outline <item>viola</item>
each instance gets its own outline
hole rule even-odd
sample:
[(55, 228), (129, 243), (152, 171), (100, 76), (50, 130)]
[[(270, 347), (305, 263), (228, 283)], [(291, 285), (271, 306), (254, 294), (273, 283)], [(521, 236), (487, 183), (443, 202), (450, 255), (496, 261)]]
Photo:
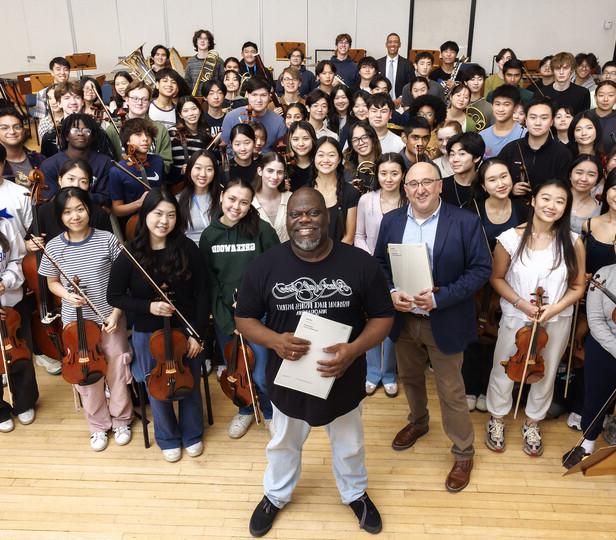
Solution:
[(539, 309), (536, 316), (530, 325), (525, 325), (516, 332), (515, 344), (517, 350), (508, 360), (501, 362), (505, 369), (507, 376), (515, 382), (526, 383), (532, 384), (542, 379), (544, 375), (544, 362), (541, 352), (548, 343), (548, 335), (546, 330), (538, 322), (543, 304), (544, 291), (542, 287), (537, 287), (536, 291), (531, 295), (535, 297), (531, 302), (535, 303)]
[[(62, 332), (62, 327), (60, 310), (61, 306), (59, 299), (49, 292), (46, 278), (37, 273), (42, 257), (42, 251), (33, 252), (27, 253), (22, 262), (22, 266), (28, 290), (34, 293), (38, 309), (33, 312), (31, 319), (32, 338), (41, 352), (51, 358), (59, 360), (63, 357)], [(37, 237), (42, 236), (38, 217), (38, 208), (42, 201), (42, 192), (46, 187), (44, 183), (44, 174), (37, 168), (33, 168), (29, 175), (29, 179), (32, 185), (31, 196), (32, 224), (32, 234)]]
[(251, 348), (245, 345), (243, 338), (241, 334), (234, 334), (232, 340), (224, 346), (224, 355), (227, 365), (226, 369), (222, 373), (220, 380), (220, 384), (224, 393), (236, 406), (241, 407), (249, 405), (253, 405), (256, 421), (258, 425), (261, 420), (259, 409), (256, 402), (256, 388), (252, 380), (251, 373), (254, 368), (255, 362), (254, 353)]
[(18, 362), (31, 360), (31, 352), (25, 341), (18, 336), (18, 332), (21, 327), (21, 316), (14, 308), (3, 306), (0, 310), (5, 313), (0, 313), (0, 346), (2, 350), (2, 363), (0, 363), (0, 374), (9, 374), (13, 365)]
[[(68, 324), (64, 328), (62, 336), (66, 352), (63, 358), (62, 376), (68, 383), (83, 386), (94, 384), (107, 374), (107, 363), (101, 348), (101, 330), (95, 322), (84, 318), (82, 307), (76, 307), (76, 314), (77, 320)], [(79, 287), (80, 280), (76, 275), (71, 281)]]
[[(194, 382), (192, 374), (185, 362), (184, 358), (188, 349), (188, 340), (178, 328), (171, 328), (170, 317), (163, 317), (164, 321), (163, 329), (155, 331), (151, 336), (149, 341), (150, 351), (156, 363), (148, 378), (147, 384), (150, 394), (159, 401), (165, 401), (180, 400), (190, 396), (193, 390)], [(160, 288), (169, 295), (164, 285)]]

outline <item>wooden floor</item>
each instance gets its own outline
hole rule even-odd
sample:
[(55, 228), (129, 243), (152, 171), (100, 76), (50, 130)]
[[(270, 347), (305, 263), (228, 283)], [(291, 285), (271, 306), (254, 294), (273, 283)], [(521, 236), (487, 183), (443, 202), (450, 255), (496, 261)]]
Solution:
[[(211, 376), (216, 423), (205, 431), (205, 453), (195, 460), (185, 456), (178, 464), (165, 463), (157, 446), (144, 450), (140, 425), (134, 424), (135, 438), (127, 447), (117, 447), (111, 439), (108, 450), (98, 454), (90, 450), (88, 432), (81, 414), (74, 411), (70, 387), (59, 377), (52, 377), (37, 367), (41, 395), (35, 423), (0, 436), (0, 539), (112, 539), (249, 538), (248, 522), (253, 509), (262, 496), (262, 478), (265, 462), (266, 430), (253, 426), (244, 439), (233, 441), (225, 433), (234, 409)], [(521, 452), (520, 421), (508, 420), (508, 450), (501, 455), (488, 451), (483, 443), (483, 427), (487, 414), (472, 412), (477, 438), (477, 454), (470, 486), (460, 494), (449, 494), (443, 484), (452, 462), (448, 442), (441, 428), (437, 400), (431, 401), (431, 431), (410, 450), (395, 453), (390, 446), (393, 435), (404, 425), (407, 407), (403, 394), (391, 400), (380, 390), (365, 402), (364, 413), (370, 492), (383, 517), (382, 539), (508, 538), (523, 539), (616, 539), (616, 478), (562, 477), (561, 454), (577, 440), (577, 434), (568, 429), (563, 419), (544, 423), (545, 455), (533, 460)], [(303, 473), (292, 503), (280, 513), (268, 537), (290, 539), (332, 539), (369, 538), (368, 533), (360, 532), (353, 511), (340, 503), (331, 471), (330, 451), (323, 428), (313, 429), (303, 453)]]

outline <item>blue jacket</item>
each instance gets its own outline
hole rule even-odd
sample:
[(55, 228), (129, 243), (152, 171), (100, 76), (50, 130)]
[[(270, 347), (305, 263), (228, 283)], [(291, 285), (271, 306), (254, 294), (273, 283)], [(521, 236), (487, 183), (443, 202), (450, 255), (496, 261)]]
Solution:
[[(438, 347), (444, 354), (453, 354), (465, 350), (468, 345), (476, 340), (477, 331), (474, 295), (489, 279), (492, 267), (491, 257), (482, 232), (479, 218), (475, 214), (448, 204), (443, 201), (440, 212), (433, 252), (433, 266), (432, 270), (435, 293), (436, 308), (429, 313), (433, 336)], [(407, 219), (408, 205), (383, 215), (374, 255), (380, 263), (386, 275), (390, 289), (394, 287), (387, 248), (388, 243), (401, 244)], [(401, 323), (401, 313), (397, 312), (396, 320), (390, 337), (395, 341), (399, 335)]]

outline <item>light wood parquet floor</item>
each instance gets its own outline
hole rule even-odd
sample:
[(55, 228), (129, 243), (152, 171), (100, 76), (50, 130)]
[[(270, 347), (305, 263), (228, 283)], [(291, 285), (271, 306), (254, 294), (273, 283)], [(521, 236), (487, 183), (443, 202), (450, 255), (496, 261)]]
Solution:
[[(132, 540), (219, 538), (249, 538), (248, 522), (253, 509), (262, 496), (262, 476), (265, 465), (266, 430), (253, 426), (242, 440), (230, 440), (225, 430), (234, 410), (211, 375), (215, 424), (206, 429), (204, 454), (194, 460), (185, 455), (179, 463), (165, 463), (157, 446), (144, 449), (140, 424), (134, 423), (134, 439), (127, 447), (117, 447), (111, 438), (108, 449), (100, 454), (90, 450), (87, 427), (81, 412), (75, 412), (70, 387), (59, 377), (53, 377), (37, 367), (41, 396), (34, 425), (17, 427), (11, 434), (0, 434), (0, 539), (23, 540), (27, 539)], [(433, 380), (430, 374), (432, 430), (411, 449), (395, 453), (390, 446), (393, 436), (405, 423), (407, 408), (402, 392), (396, 399), (386, 398), (381, 389), (365, 402), (364, 419), (370, 494), (380, 510), (384, 525), (380, 539), (616, 539), (616, 478), (562, 477), (561, 456), (579, 437), (565, 425), (564, 418), (542, 424), (546, 449), (543, 457), (531, 459), (521, 451), (520, 419), (507, 418), (507, 451), (503, 454), (492, 453), (483, 444), (483, 427), (488, 414), (473, 412), (477, 453), (471, 483), (463, 493), (451, 494), (445, 490), (444, 479), (452, 464), (448, 440), (442, 430)], [(329, 445), (323, 428), (312, 431), (304, 450), (302, 476), (292, 503), (280, 513), (268, 538), (297, 539), (336, 539), (369, 538), (359, 527), (351, 510), (340, 503), (332, 474)]]

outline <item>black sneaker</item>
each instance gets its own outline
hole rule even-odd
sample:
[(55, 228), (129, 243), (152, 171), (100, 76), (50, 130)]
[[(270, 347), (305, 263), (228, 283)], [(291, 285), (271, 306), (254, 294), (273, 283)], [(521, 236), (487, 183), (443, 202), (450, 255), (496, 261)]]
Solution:
[(366, 492), (359, 498), (349, 504), (359, 521), (360, 528), (365, 530), (370, 533), (375, 534), (379, 533), (382, 528), (382, 523), (380, 515), (377, 509), (367, 494)]
[(265, 495), (253, 512), (250, 520), (249, 529), (250, 534), (254, 537), (260, 537), (265, 535), (272, 527), (275, 517), (279, 510)]
[(582, 446), (577, 446), (572, 449), (564, 454), (562, 458), (562, 464), (565, 468), (569, 469), (576, 465), (589, 455)]

